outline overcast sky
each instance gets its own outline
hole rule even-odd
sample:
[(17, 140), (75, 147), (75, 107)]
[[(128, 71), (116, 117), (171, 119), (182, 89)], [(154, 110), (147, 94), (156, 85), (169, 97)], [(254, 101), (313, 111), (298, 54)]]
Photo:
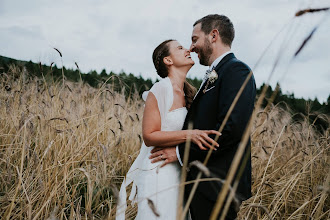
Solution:
[[(100, 72), (104, 67), (108, 72), (113, 71), (119, 74), (121, 70), (155, 80), (157, 76), (151, 58), (154, 48), (164, 40), (171, 38), (177, 39), (182, 45), (188, 48), (191, 42), (192, 25), (197, 20), (205, 15), (215, 13), (227, 15), (232, 21), (236, 31), (236, 35), (232, 48), (237, 58), (248, 64), (254, 71), (258, 87), (269, 79), (272, 67), (277, 57), (279, 57), (279, 63), (270, 81), (272, 86), (279, 80), (283, 92), (294, 93), (296, 97), (317, 98), (322, 102), (326, 100), (330, 92), (330, 11), (310, 14), (294, 18), (295, 12), (301, 9), (309, 8), (330, 7), (329, 0), (187, 0), (133, 0), (129, 1), (95, 0), (59, 0), (55, 1), (45, 0), (0, 0), (0, 55), (22, 60), (31, 60), (49, 65), (53, 61), (61, 67), (60, 56), (51, 48), (56, 47), (62, 52), (64, 65), (71, 68), (75, 68), (74, 62), (78, 63), (83, 73), (94, 69)], [(187, 76), (202, 78), (207, 67), (200, 65), (197, 56), (193, 53), (193, 58), (196, 63)], [(296, 58), (292, 59), (294, 53), (316, 25), (320, 25), (302, 52)], [(260, 63), (256, 66), (257, 61), (271, 42), (271, 46), (262, 58)]]

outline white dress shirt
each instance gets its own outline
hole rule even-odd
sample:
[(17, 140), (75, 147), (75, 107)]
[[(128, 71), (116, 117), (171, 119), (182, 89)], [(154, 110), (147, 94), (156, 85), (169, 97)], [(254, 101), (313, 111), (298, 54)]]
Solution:
[[(233, 52), (231, 51), (227, 51), (229, 52), (226, 52), (213, 61), (213, 62), (209, 68), (209, 70), (213, 70), (220, 62), (225, 56)], [(183, 163), (180, 156), (178, 146), (176, 146), (176, 153), (178, 160), (181, 165), (182, 167), (183, 165)], [(206, 80), (208, 78), (204, 77), (200, 87), (196, 94), (194, 98), (195, 100), (195, 98), (199, 92), (202, 86)]]

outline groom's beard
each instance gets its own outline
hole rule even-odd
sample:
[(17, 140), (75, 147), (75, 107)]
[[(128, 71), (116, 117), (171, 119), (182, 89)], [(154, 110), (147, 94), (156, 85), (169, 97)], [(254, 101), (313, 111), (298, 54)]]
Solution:
[(200, 64), (205, 66), (209, 66), (209, 61), (210, 57), (213, 52), (213, 50), (211, 46), (211, 43), (207, 40), (209, 39), (205, 38), (204, 43), (204, 47), (199, 50), (199, 54)]

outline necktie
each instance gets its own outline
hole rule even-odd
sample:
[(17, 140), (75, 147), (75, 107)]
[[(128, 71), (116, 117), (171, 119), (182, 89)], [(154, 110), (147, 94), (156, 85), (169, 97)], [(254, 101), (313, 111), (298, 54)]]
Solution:
[(203, 84), (209, 77), (209, 76), (213, 70), (214, 70), (215, 66), (210, 67), (208, 70), (207, 69), (205, 75), (203, 79)]
[(206, 70), (206, 71), (205, 75), (203, 79), (203, 83), (208, 79), (209, 75), (213, 70), (213, 68), (211, 69)]

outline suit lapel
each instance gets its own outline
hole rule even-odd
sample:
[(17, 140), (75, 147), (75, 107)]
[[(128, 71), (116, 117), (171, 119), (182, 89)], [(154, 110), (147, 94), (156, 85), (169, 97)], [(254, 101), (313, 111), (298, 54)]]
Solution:
[[(230, 60), (230, 59), (235, 58), (234, 54), (233, 53), (227, 54), (218, 64), (214, 69), (220, 76), (221, 72), (220, 70), (222, 66)], [(194, 99), (192, 104), (194, 105), (194, 104), (198, 103), (198, 99), (205, 93), (202, 92), (204, 88), (206, 85), (207, 80), (205, 80), (198, 91)]]
[(206, 81), (207, 80), (204, 81), (203, 79), (202, 83), (199, 88), (196, 94), (195, 95), (193, 100), (195, 100), (195, 99), (199, 93), (202, 89), (202, 88), (204, 85)]
[[(200, 87), (196, 95), (195, 96), (190, 108), (188, 111), (187, 116), (184, 123), (184, 128), (187, 128), (189, 119), (190, 120), (192, 120), (191, 117), (193, 116), (194, 112), (195, 109), (198, 102), (200, 98), (204, 93), (202, 92), (206, 84), (207, 80), (205, 80)], [(230, 59), (235, 58), (235, 57), (233, 53), (229, 53), (224, 57), (214, 69), (218, 74), (220, 78), (220, 74), (223, 73), (220, 71), (222, 66), (230, 60)]]
[(195, 101), (199, 96), (200, 98), (200, 94), (201, 95), (204, 88), (206, 84), (207, 80), (206, 80), (204, 81), (203, 81), (198, 91), (197, 92), (197, 93), (194, 98), (193, 102), (197, 103)]

